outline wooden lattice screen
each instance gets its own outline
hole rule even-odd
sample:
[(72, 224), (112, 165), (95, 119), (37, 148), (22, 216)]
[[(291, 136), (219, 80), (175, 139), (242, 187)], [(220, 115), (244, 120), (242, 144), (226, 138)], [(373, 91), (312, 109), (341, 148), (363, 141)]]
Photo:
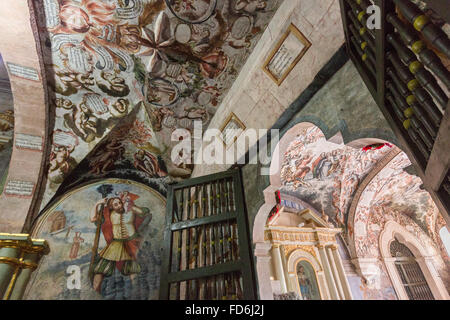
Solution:
[(239, 168), (221, 173), (189, 180), (170, 186), (168, 192), (167, 215), (161, 276), (160, 299), (169, 300), (248, 300), (256, 299), (253, 263), (249, 239), (248, 224), (241, 175)]
[[(450, 40), (442, 27), (450, 27), (450, 2), (446, 0), (421, 0), (419, 5), (414, 0), (340, 0), (341, 12), (346, 39), (347, 51), (376, 102), (395, 133), (402, 147), (415, 166), (417, 172), (441, 211), (446, 212), (445, 219), (450, 223), (450, 177), (447, 172), (450, 164), (450, 157), (448, 156), (450, 127), (449, 95), (450, 89)], [(380, 27), (371, 29), (371, 23), (374, 16), (373, 5), (380, 10)], [(428, 9), (424, 11), (424, 4)]]

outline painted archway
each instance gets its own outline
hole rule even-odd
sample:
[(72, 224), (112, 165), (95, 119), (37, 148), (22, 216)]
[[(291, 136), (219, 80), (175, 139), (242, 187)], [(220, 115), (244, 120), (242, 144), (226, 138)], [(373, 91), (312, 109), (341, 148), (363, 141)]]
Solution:
[[(409, 249), (420, 257), (431, 257), (434, 267), (424, 270), (424, 274), (432, 273), (434, 268), (444, 284), (448, 282), (448, 256), (439, 235), (439, 230), (445, 225), (445, 221), (428, 193), (421, 189), (422, 182), (419, 177), (407, 173), (404, 169), (409, 166), (410, 162), (405, 153), (401, 152), (391, 158), (387, 164), (373, 175), (368, 176), (366, 181), (361, 184), (361, 189), (357, 191), (356, 203), (352, 207), (350, 215), (348, 240), (351, 256), (360, 273), (365, 279), (365, 285), (361, 286), (365, 299), (402, 299), (401, 290), (397, 290), (382, 259), (390, 259), (383, 250), (387, 250), (387, 241), (391, 241), (393, 235), (387, 240), (379, 235), (390, 233), (383, 231), (391, 224), (399, 225), (398, 230), (406, 230), (412, 242), (419, 243), (424, 252), (418, 252), (418, 245), (414, 245)], [(446, 294), (441, 293), (435, 297), (442, 297)], [(434, 286), (442, 288), (441, 284)], [(380, 243), (379, 239), (384, 239)]]
[[(270, 257), (269, 253), (271, 246), (264, 238), (264, 232), (269, 214), (277, 204), (274, 193), (281, 190), (282, 203), (293, 203), (294, 207), (307, 208), (322, 217), (330, 226), (346, 228), (347, 213), (358, 185), (382, 159), (395, 152), (400, 152), (398, 148), (377, 138), (373, 139), (362, 137), (353, 143), (354, 147), (345, 145), (341, 136), (337, 135), (327, 140), (321, 129), (311, 122), (302, 122), (287, 130), (275, 148), (270, 168), (270, 186), (264, 190), (265, 203), (259, 210), (255, 218), (253, 229), (253, 241), (255, 245), (255, 251), (260, 297), (264, 299), (271, 299), (270, 276)], [(330, 160), (325, 170), (323, 163)], [(366, 143), (372, 147), (361, 148)]]
[(442, 261), (438, 250), (431, 246), (424, 246), (417, 237), (416, 237), (404, 227), (391, 219), (386, 224), (379, 238), (379, 245), (381, 256), (397, 295), (400, 300), (408, 300), (408, 296), (405, 290), (399, 275), (395, 267), (394, 262), (395, 258), (392, 257), (389, 249), (392, 241), (396, 240), (405, 245), (413, 254), (418, 264), (435, 299), (444, 300), (450, 299), (449, 295), (436, 269), (435, 265), (439, 266)]
[(14, 114), (15, 118), (13, 148), (4, 190), (0, 197), (0, 207), (9, 209), (3, 211), (0, 232), (16, 233), (29, 231), (31, 216), (39, 211), (40, 202), (44, 191), (45, 179), (44, 175), (49, 145), (48, 127), (52, 117), (49, 111), (47, 95), (47, 82), (42, 55), (42, 48), (38, 38), (35, 13), (29, 1), (17, 1), (9, 3), (4, 2), (0, 4), (0, 26), (2, 30), (2, 36), (0, 40), (0, 51), (7, 68), (14, 100)]

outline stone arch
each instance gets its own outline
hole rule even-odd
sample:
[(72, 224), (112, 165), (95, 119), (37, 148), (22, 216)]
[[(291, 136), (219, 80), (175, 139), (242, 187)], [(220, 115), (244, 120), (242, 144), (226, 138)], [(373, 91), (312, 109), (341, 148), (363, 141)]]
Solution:
[(321, 130), (328, 141), (331, 141), (333, 137), (339, 134), (342, 136), (342, 141), (345, 145), (357, 148), (376, 143), (385, 142), (389, 142), (399, 146), (401, 146), (392, 131), (380, 128), (368, 129), (363, 129), (353, 132), (350, 131), (345, 121), (341, 120), (335, 125), (331, 127), (326, 124), (321, 118), (313, 115), (304, 115), (295, 118), (286, 125), (282, 130), (281, 134), (283, 137), (285, 133), (289, 131), (297, 125), (301, 123), (311, 123)]
[[(313, 116), (307, 116), (300, 119), (297, 118), (282, 130), (282, 134), (280, 139), (274, 150), (270, 166), (270, 185), (263, 191), (265, 202), (260, 208), (255, 218), (253, 226), (253, 242), (255, 245), (255, 251), (257, 258), (257, 269), (259, 268), (263, 274), (270, 274), (262, 269), (267, 267), (262, 267), (270, 258), (267, 251), (271, 249), (268, 242), (264, 240), (264, 232), (269, 214), (277, 203), (273, 194), (281, 188), (282, 184), (280, 175), (285, 153), (291, 144), (297, 136), (298, 132), (302, 129), (317, 127), (327, 142), (358, 148), (369, 145), (379, 143), (384, 143), (388, 142), (384, 138), (389, 137), (390, 134), (380, 135), (375, 132), (360, 132), (356, 134), (350, 134), (346, 128), (345, 123), (340, 123), (330, 129), (320, 119)], [(344, 142), (353, 139), (347, 144)], [(258, 281), (261, 283), (266, 281)], [(262, 262), (259, 265), (258, 261)]]
[[(380, 160), (372, 170), (359, 185), (353, 197), (353, 199), (349, 209), (348, 216), (347, 224), (350, 230), (354, 230), (354, 225), (355, 213), (360, 200), (362, 194), (370, 183), (378, 173), (382, 171), (402, 150), (397, 149), (393, 149), (392, 151), (386, 154), (384, 158)], [(354, 240), (354, 233), (349, 232), (347, 236), (347, 241), (350, 254), (352, 258), (357, 258)]]
[(16, 1), (7, 5), (2, 6), (0, 13), (0, 26), (3, 32), (0, 42), (0, 50), (8, 70), (14, 101), (14, 114), (16, 119), (15, 123), (13, 148), (8, 175), (5, 184), (5, 189), (0, 198), (0, 207), (9, 207), (2, 216), (2, 224), (0, 224), (0, 231), (11, 232), (29, 232), (31, 217), (38, 212), (45, 184), (45, 169), (50, 146), (48, 129), (50, 121), (47, 92), (47, 83), (35, 15), (32, 5), (25, 1)]
[(301, 260), (304, 259), (311, 263), (313, 266), (316, 272), (318, 272), (322, 271), (322, 268), (320, 264), (315, 257), (311, 254), (307, 252), (300, 249), (297, 249), (290, 254), (287, 260), (288, 272), (291, 273), (295, 272), (297, 263)]

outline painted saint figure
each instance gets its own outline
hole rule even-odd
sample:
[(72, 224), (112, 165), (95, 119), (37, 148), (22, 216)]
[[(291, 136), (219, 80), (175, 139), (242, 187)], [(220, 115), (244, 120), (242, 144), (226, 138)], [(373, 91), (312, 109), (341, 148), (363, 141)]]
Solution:
[(84, 238), (81, 237), (81, 232), (75, 232), (75, 236), (74, 236), (72, 245), (70, 250), (69, 257), (71, 259), (76, 259), (78, 256), (78, 252), (80, 248), (81, 243), (85, 242), (84, 241)]
[(310, 300), (310, 289), (311, 285), (310, 280), (306, 277), (303, 266), (300, 266), (299, 268), (298, 277), (301, 293), (304, 300)]
[(141, 237), (140, 232), (150, 223), (152, 216), (148, 208), (135, 206), (134, 201), (140, 197), (128, 192), (126, 197), (135, 200), (127, 201), (127, 206), (125, 206), (121, 198), (117, 197), (103, 199), (98, 202), (93, 209), (91, 215), (91, 222), (97, 223), (101, 223), (101, 232), (106, 242), (106, 246), (100, 251), (92, 269), (94, 274), (93, 283), (93, 287), (97, 292), (101, 292), (101, 285), (104, 277), (112, 276), (116, 268), (125, 276), (130, 276), (132, 282), (136, 275), (142, 270), (137, 260), (137, 255), (139, 248)]

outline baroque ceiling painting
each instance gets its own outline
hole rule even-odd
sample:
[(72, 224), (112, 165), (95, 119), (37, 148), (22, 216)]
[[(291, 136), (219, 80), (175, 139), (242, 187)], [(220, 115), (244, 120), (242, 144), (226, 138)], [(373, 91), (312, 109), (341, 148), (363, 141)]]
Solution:
[[(169, 158), (172, 146), (171, 135), (175, 128), (192, 129), (194, 120), (200, 120), (206, 127), (231, 85), (282, 1), (277, 0), (125, 0), (45, 0), (36, 7), (49, 87), (51, 109), (55, 115), (51, 164), (43, 207), (69, 174), (102, 139), (130, 113), (135, 106), (143, 104), (150, 118), (153, 149), (144, 151), (152, 156), (139, 153), (137, 158)], [(104, 144), (105, 148), (111, 149), (120, 142), (109, 139), (110, 144)], [(169, 161), (167, 165), (169, 172), (176, 170)], [(137, 165), (144, 171), (152, 171), (144, 165)], [(99, 167), (94, 173), (101, 173), (107, 169)], [(164, 175), (162, 171), (156, 175)]]
[[(181, 168), (168, 170), (165, 163), (171, 159), (162, 159), (165, 152), (161, 147), (152, 126), (145, 107), (140, 103), (117, 125), (111, 131), (108, 136), (99, 143), (93, 149), (67, 177), (67, 182), (58, 189), (56, 196), (60, 195), (80, 184), (84, 184), (93, 179), (101, 179), (114, 177), (133, 180), (151, 186), (165, 195), (167, 183), (174, 177), (181, 177), (183, 173), (188, 175), (192, 172)], [(63, 173), (57, 168), (49, 172), (50, 181), (55, 178), (62, 177)], [(56, 168), (57, 161), (52, 160), (51, 164)], [(70, 164), (73, 160), (68, 156), (67, 164)], [(54, 159), (59, 155), (55, 154)]]
[(320, 129), (314, 125), (300, 130), (297, 136), (289, 146), (284, 155), (281, 172), (282, 192), (298, 198), (312, 206), (316, 211), (326, 214), (331, 222), (336, 226), (345, 227), (347, 223), (347, 214), (354, 194), (358, 186), (375, 165), (382, 158), (395, 147), (388, 144), (382, 145), (378, 148), (357, 149), (343, 145), (328, 142)]
[[(439, 234), (446, 223), (428, 192), (423, 189), (423, 182), (418, 176), (408, 173), (411, 163), (406, 154), (394, 146), (388, 143), (377, 144), (358, 149), (329, 142), (318, 127), (313, 125), (300, 129), (285, 153), (280, 174), (282, 185), (281, 192), (300, 200), (322, 214), (332, 224), (343, 229), (343, 239), (349, 250), (354, 250), (357, 258), (367, 261), (364, 271), (364, 281), (358, 286), (363, 299), (381, 300), (399, 299), (397, 295), (382, 259), (379, 243), (380, 236), (388, 221), (394, 221), (411, 233), (421, 244), (424, 248), (432, 248), (439, 259), (435, 263), (435, 268), (445, 283), (450, 283), (448, 271), (450, 260), (442, 239)], [(357, 190), (360, 195), (356, 198)]]
[(446, 268), (450, 265), (450, 259), (438, 232), (447, 224), (427, 191), (421, 189), (422, 182), (419, 177), (408, 174), (404, 169), (412, 164), (404, 152), (398, 155), (372, 179), (363, 192), (356, 209), (354, 220), (351, 224), (355, 230), (349, 234), (354, 240), (357, 258), (378, 259), (373, 268), (374, 279), (369, 279), (369, 285), (363, 292), (371, 299), (378, 299), (383, 298), (378, 291), (383, 286), (379, 283), (388, 281), (388, 276), (382, 261), (378, 242), (380, 235), (388, 221), (395, 221), (416, 237), (424, 247), (436, 250), (442, 258), (442, 263), (434, 266), (446, 283), (450, 283), (449, 275)]
[[(26, 295), (28, 299), (130, 299), (145, 300), (158, 298), (160, 265), (161, 265), (160, 246), (163, 236), (163, 227), (165, 219), (165, 199), (158, 193), (144, 185), (126, 180), (110, 179), (82, 187), (68, 193), (43, 213), (33, 232), (37, 236), (46, 238), (52, 248), (51, 252), (42, 262), (34, 274), (30, 287)], [(80, 284), (73, 284), (80, 290), (71, 290), (66, 275), (68, 269), (73, 271), (72, 267), (80, 271)], [(125, 221), (124, 229), (119, 228), (121, 219)], [(120, 241), (125, 235), (130, 237), (128, 241)], [(48, 290), (40, 290), (44, 286)]]

